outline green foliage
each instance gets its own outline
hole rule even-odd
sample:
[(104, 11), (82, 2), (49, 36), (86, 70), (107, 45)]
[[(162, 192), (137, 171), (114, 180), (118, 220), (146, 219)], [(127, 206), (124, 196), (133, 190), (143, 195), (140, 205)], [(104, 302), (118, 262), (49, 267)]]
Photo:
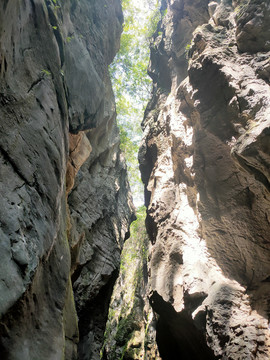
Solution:
[(43, 75), (48, 76), (52, 75), (51, 74), (51, 72), (45, 69), (42, 69), (41, 71)]
[[(121, 259), (120, 270), (124, 276), (128, 270), (129, 272), (131, 266), (135, 263), (137, 259), (141, 260), (145, 260), (147, 257), (147, 242), (145, 245), (145, 240), (147, 237), (145, 226), (144, 221), (145, 223), (145, 215), (141, 218), (137, 218), (137, 220), (132, 223), (130, 231), (131, 231), (131, 238), (130, 242), (136, 242), (138, 247), (130, 247), (128, 251), (123, 253), (123, 255)], [(136, 283), (140, 280), (140, 277), (137, 270), (137, 274), (134, 278)], [(136, 284), (133, 284), (135, 289)]]
[(191, 58), (190, 52), (191, 53), (192, 44), (190, 43), (191, 44), (187, 44), (185, 48), (185, 57), (188, 61), (189, 58)]
[(160, 14), (158, 10), (158, 0), (150, 0), (145, 3), (146, 9), (139, 9), (134, 1), (130, 0), (122, 0), (125, 21), (121, 41), (120, 49), (114, 61), (110, 67), (110, 72), (116, 99), (118, 124), (120, 128), (120, 132), (121, 148), (124, 153), (127, 163), (130, 183), (134, 197), (135, 203), (143, 203), (143, 187), (140, 178), (137, 157), (140, 141), (142, 134), (140, 125), (147, 102), (150, 97), (151, 87), (152, 82), (147, 74), (147, 70), (149, 59), (149, 38), (156, 29), (156, 25), (160, 18)]
[(122, 346), (126, 344), (130, 338), (134, 329), (136, 325), (136, 320), (134, 314), (129, 313), (127, 317), (121, 318), (120, 318), (117, 329), (115, 340), (121, 347), (122, 344)]
[(167, 14), (167, 8), (163, 10), (161, 10), (161, 19), (163, 19)]
[(146, 215), (146, 207), (144, 206), (140, 206), (136, 211), (136, 215), (137, 219), (131, 224), (131, 236), (136, 237), (142, 238), (146, 235), (145, 224), (144, 226)]
[(137, 208), (136, 215), (137, 219), (131, 224), (130, 231), (130, 238), (127, 243), (131, 246), (125, 245), (125, 249), (122, 254), (120, 268), (122, 275), (125, 276), (127, 271), (129, 271), (133, 267), (135, 263), (139, 261), (134, 278), (134, 284), (133, 282), (134, 291), (142, 279), (142, 272), (143, 264), (147, 263), (148, 251), (148, 237), (145, 226), (146, 210), (146, 206), (141, 206)]
[(156, 7), (149, 19), (149, 22), (147, 34), (149, 38), (150, 39), (153, 35), (157, 29), (159, 21), (160, 21), (164, 14), (160, 13), (158, 5), (159, 5), (159, 2), (157, 2), (156, 5)]
[(66, 42), (68, 43), (75, 37), (73, 36), (70, 36), (66, 37)]
[(57, 10), (60, 8), (59, 0), (51, 0), (51, 2), (52, 8), (54, 13), (56, 14)]
[[(149, 46), (150, 38), (156, 30), (158, 22), (162, 19), (158, 8), (159, 0), (145, 0), (145, 9), (138, 9), (139, 3), (134, 0), (122, 0), (125, 20), (121, 43), (120, 50), (110, 68), (111, 77), (116, 98), (117, 114), (121, 142), (120, 147), (126, 158), (131, 186), (136, 205), (143, 203), (143, 190), (138, 167), (137, 155), (142, 134), (140, 124), (151, 90), (151, 80), (147, 74), (147, 70), (149, 59)], [(117, 286), (114, 291), (106, 329), (104, 347), (99, 356), (103, 357), (103, 351), (105, 346), (110, 349), (109, 359), (119, 360), (133, 357), (129, 355), (139, 350), (131, 347), (129, 342), (134, 340), (136, 330), (140, 330), (144, 323), (142, 303), (142, 295), (144, 287), (145, 276), (147, 272), (148, 240), (145, 227), (146, 208), (140, 205), (137, 209), (137, 220), (132, 223), (130, 231), (131, 236), (125, 244), (121, 257), (120, 274)]]
[(100, 354), (100, 358), (103, 359), (104, 347), (108, 345), (109, 351), (109, 359), (117, 360), (130, 358), (132, 359), (136, 352), (140, 353), (141, 349), (134, 349), (131, 342), (138, 336), (137, 332), (141, 331), (147, 333), (148, 328), (146, 324), (143, 312), (144, 306), (142, 300), (142, 295), (145, 291), (145, 287), (143, 273), (143, 268), (146, 267), (148, 252), (148, 245), (149, 241), (146, 233), (145, 226), (146, 208), (142, 206), (137, 209), (137, 220), (132, 223), (130, 231), (132, 236), (126, 242), (122, 253), (119, 280), (114, 292), (109, 313), (105, 334), (105, 339), (103, 348)]

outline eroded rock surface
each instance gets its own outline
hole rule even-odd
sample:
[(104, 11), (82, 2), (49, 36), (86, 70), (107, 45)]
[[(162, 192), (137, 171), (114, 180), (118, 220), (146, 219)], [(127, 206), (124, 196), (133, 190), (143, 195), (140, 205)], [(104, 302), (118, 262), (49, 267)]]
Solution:
[(267, 1), (241, 1), (175, 0), (162, 2), (163, 19), (152, 43), (150, 71), (154, 85), (153, 96), (147, 107), (143, 123), (144, 137), (139, 157), (148, 208), (147, 227), (152, 244), (150, 266), (151, 303), (159, 318), (157, 329), (157, 337), (160, 353), (163, 359), (270, 359), (269, 319), (270, 289), (269, 285), (270, 263), (269, 211), (270, 207), (269, 184), (270, 143), (269, 40), (269, 5)]
[(107, 68), (118, 49), (123, 19), (120, 1), (56, 0), (3, 0), (0, 6), (0, 163), (0, 191), (1, 195), (0, 218), (0, 250), (1, 254), (0, 275), (0, 334), (1, 338), (0, 358), (16, 360), (69, 359), (98, 359), (107, 314), (110, 295), (120, 261), (120, 253), (133, 211), (127, 181), (125, 164), (119, 149), (119, 138), (115, 120), (115, 109), (114, 98)]
[(137, 213), (138, 218), (131, 226), (131, 237), (125, 242), (121, 257), (121, 263), (119, 276), (114, 288), (111, 300), (109, 314), (104, 339), (104, 343), (101, 360), (113, 360), (118, 359), (127, 360), (131, 359), (138, 360), (142, 359), (153, 360), (160, 360), (156, 342), (156, 319), (148, 300), (147, 288), (148, 280), (148, 251), (149, 241), (145, 227), (145, 210), (140, 209)]

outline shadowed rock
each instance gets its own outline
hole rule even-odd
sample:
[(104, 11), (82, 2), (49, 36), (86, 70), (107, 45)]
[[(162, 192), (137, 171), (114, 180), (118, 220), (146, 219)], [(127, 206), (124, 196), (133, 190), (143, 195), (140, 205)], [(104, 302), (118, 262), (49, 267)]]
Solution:
[[(1, 200), (0, 213), (0, 294), (1, 338), (0, 359), (40, 360), (51, 359), (97, 359), (102, 342), (110, 293), (120, 261), (120, 252), (127, 233), (133, 211), (125, 163), (119, 149), (119, 136), (115, 118), (115, 104), (108, 71), (108, 67), (119, 47), (123, 18), (120, 1), (27, 0), (1, 1), (0, 12), (0, 193)], [(81, 349), (92, 348), (85, 354), (82, 350), (77, 354), (77, 343)], [(99, 305), (95, 312), (91, 310), (97, 299)]]

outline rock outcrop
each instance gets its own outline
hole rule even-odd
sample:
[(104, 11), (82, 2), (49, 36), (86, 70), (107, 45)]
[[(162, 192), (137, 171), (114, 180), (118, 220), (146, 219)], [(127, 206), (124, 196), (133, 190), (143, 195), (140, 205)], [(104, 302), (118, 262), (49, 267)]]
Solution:
[(228, 359), (232, 360), (260, 359), (265, 360), (270, 358), (270, 335), (269, 328), (270, 306), (270, 241), (269, 237), (270, 207), (269, 187), (270, 143), (270, 94), (269, 90), (270, 72), (270, 26), (270, 7), (267, 1), (249, 0), (235, 1), (181, 0), (163, 1), (161, 12), (163, 16), (151, 47), (151, 61), (149, 72), (153, 80), (153, 96), (147, 107), (143, 123), (144, 135), (139, 157), (148, 211), (146, 225), (152, 243), (150, 251), (150, 299), (153, 309), (159, 316), (157, 327), (157, 340), (162, 359)]
[(160, 358), (156, 342), (156, 319), (147, 297), (148, 271), (148, 251), (149, 241), (145, 227), (145, 209), (140, 209), (137, 213), (137, 219), (131, 226), (131, 237), (125, 242), (121, 257), (121, 263), (119, 276), (114, 288), (111, 300), (109, 314), (104, 339), (104, 344), (101, 358), (108, 360), (123, 359), (121, 360), (136, 359), (159, 360)]
[(1, 198), (0, 217), (0, 251), (1, 255), (0, 274), (0, 358), (16, 360), (75, 359), (98, 359), (104, 331), (111, 291), (119, 269), (121, 248), (126, 237), (133, 211), (127, 180), (126, 167), (119, 149), (119, 137), (115, 119), (115, 103), (107, 68), (118, 49), (123, 19), (120, 0), (79, 0), (3, 0), (0, 6), (0, 114), (0, 194)]

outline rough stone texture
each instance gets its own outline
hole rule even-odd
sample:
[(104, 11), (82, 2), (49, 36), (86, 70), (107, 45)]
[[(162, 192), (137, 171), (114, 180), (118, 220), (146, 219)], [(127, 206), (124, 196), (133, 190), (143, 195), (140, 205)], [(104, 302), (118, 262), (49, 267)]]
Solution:
[[(101, 343), (95, 337), (99, 337), (104, 328), (110, 293), (120, 261), (120, 251), (128, 230), (132, 209), (124, 161), (119, 151), (119, 138), (115, 120), (115, 105), (107, 68), (118, 49), (123, 20), (120, 1), (74, 0), (3, 0), (0, 6), (0, 185), (0, 251), (1, 255), (0, 274), (0, 358), (13, 360), (72, 359), (97, 359)], [(100, 306), (92, 313), (96, 300)], [(74, 303), (73, 288), (77, 308)], [(77, 343), (80, 349), (77, 356)]]
[(151, 303), (159, 318), (157, 326), (157, 340), (162, 359), (258, 359), (267, 360), (270, 356), (269, 318), (270, 314), (270, 251), (269, 228), (270, 217), (269, 178), (270, 151), (269, 40), (269, 5), (267, 1), (239, 1), (175, 0), (163, 2), (163, 18), (151, 48), (151, 62), (149, 71), (154, 83), (153, 96), (147, 107), (143, 123), (144, 135), (139, 157), (148, 209), (147, 228), (152, 244), (150, 252), (150, 269)]
[(104, 343), (101, 360), (111, 360), (120, 359), (125, 360), (134, 359), (160, 360), (156, 342), (156, 320), (152, 309), (149, 303), (147, 296), (148, 269), (147, 265), (149, 241), (145, 227), (145, 210), (138, 212), (138, 219), (131, 226), (131, 237), (125, 242), (121, 257), (121, 263), (119, 276), (114, 288), (111, 300), (108, 319), (104, 339)]

